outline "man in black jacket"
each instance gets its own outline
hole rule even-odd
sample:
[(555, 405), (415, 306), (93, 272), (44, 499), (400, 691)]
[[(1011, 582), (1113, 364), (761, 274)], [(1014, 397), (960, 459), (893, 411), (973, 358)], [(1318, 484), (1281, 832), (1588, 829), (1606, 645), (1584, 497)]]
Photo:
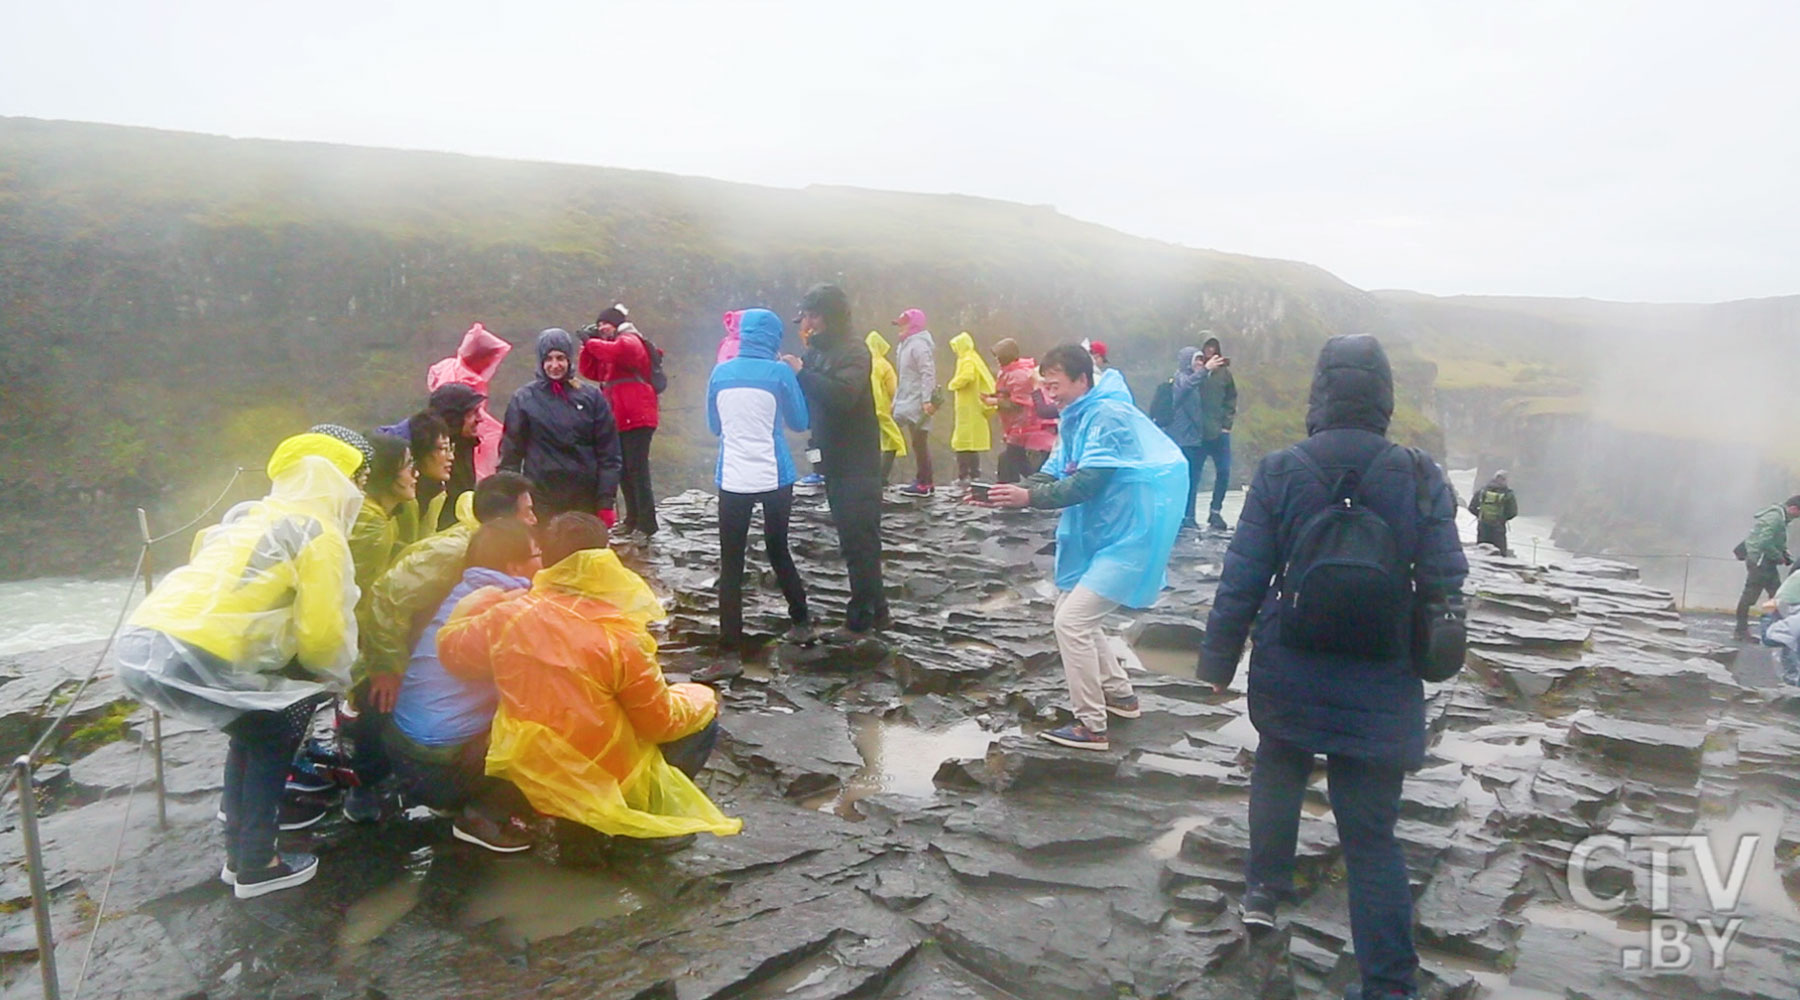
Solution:
[(612, 503), (621, 477), (622, 463), (619, 439), (612, 411), (602, 390), (575, 377), (576, 349), (574, 336), (559, 328), (545, 329), (537, 338), (538, 378), (514, 392), (507, 409), (499, 463), (500, 470), (520, 472), (533, 482), (534, 503), (542, 522), (564, 512), (598, 513), (610, 526), (613, 522)]
[(804, 360), (787, 354), (781, 358), (793, 368), (810, 409), (814, 443), (821, 457), (816, 470), (824, 476), (827, 497), (847, 568), (851, 594), (846, 610), (846, 632), (856, 638), (891, 624), (882, 581), (880, 521), (881, 511), (880, 439), (871, 383), (872, 358), (864, 341), (852, 334), (848, 298), (839, 286), (821, 283), (807, 292), (799, 306), (799, 330), (808, 347)]

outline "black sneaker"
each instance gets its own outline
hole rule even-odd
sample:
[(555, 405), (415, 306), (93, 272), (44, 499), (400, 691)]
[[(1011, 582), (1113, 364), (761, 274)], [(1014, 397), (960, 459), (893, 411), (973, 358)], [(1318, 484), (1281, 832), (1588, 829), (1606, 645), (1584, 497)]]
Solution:
[(321, 821), (329, 813), (329, 806), (314, 795), (289, 795), (283, 799), (279, 807), (278, 824), (280, 830), (289, 831), (311, 827)]
[(802, 622), (791, 625), (783, 634), (782, 641), (795, 646), (811, 646), (817, 639), (817, 632), (809, 622)]
[(316, 856), (306, 853), (285, 853), (278, 856), (276, 864), (270, 867), (243, 870), (236, 873), (233, 892), (237, 899), (249, 899), (301, 885), (309, 881), (317, 874), (319, 862)]
[(1221, 531), (1227, 531), (1231, 530), (1229, 526), (1218, 512), (1214, 512), (1209, 515), (1208, 522), (1208, 527), (1214, 530)]
[(384, 809), (383, 797), (376, 788), (368, 786), (357, 786), (349, 789), (345, 794), (343, 802), (343, 813), (346, 819), (356, 823), (366, 824), (380, 822)]
[(1272, 930), (1275, 926), (1275, 916), (1277, 905), (1276, 897), (1266, 890), (1259, 888), (1251, 888), (1246, 892), (1240, 907), (1240, 918), (1243, 924), (1253, 932)]
[(290, 765), (284, 788), (289, 792), (316, 793), (329, 791), (336, 787), (335, 779), (329, 774), (328, 766), (322, 766), (309, 758)]

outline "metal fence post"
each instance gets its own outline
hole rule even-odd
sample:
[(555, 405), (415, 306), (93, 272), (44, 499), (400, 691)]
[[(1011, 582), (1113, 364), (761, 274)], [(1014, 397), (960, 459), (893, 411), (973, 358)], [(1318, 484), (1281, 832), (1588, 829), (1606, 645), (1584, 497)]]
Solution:
[[(161, 713), (152, 707), (153, 767), (159, 829), (168, 830)], [(151, 535), (149, 529), (146, 510), (140, 507), (136, 509), (144, 549), (141, 561), (143, 582), (146, 598), (153, 590), (153, 571), (150, 558)]]
[(1679, 610), (1683, 611), (1687, 610), (1688, 604), (1688, 592), (1689, 578), (1692, 558), (1691, 554), (1684, 554), (1684, 568), (1681, 595), (1681, 601)]
[(39, 962), (45, 1000), (58, 1000), (60, 993), (54, 954), (54, 940), (48, 894), (44, 879), (42, 851), (37, 818), (36, 790), (33, 786), (29, 754), (19, 756), (14, 763), (20, 804), (21, 828), (23, 836), (39, 953)]

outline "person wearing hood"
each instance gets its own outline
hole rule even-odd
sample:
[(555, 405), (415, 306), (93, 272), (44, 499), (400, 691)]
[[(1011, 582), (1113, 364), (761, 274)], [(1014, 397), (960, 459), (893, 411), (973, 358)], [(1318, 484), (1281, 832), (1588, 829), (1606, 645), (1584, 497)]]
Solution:
[[(1413, 603), (1459, 595), (1469, 568), (1455, 526), (1456, 502), (1441, 468), (1427, 457), (1386, 440), (1394, 405), (1393, 377), (1386, 354), (1374, 336), (1335, 336), (1321, 349), (1311, 389), (1305, 441), (1265, 457), (1255, 475), (1209, 616), (1197, 674), (1221, 693), (1236, 675), (1242, 649), (1255, 627), (1247, 690), (1249, 715), (1259, 735), (1249, 805), (1249, 854), (1241, 916), (1252, 929), (1273, 928), (1277, 906), (1291, 897), (1298, 819), (1317, 754), (1327, 757), (1330, 799), (1348, 871), (1350, 925), (1365, 998), (1409, 998), (1418, 995), (1406, 855), (1394, 833), (1405, 775), (1423, 764), (1426, 739), (1423, 689), (1414, 665)], [(1341, 502), (1353, 510), (1359, 505), (1388, 526), (1398, 565), (1411, 567), (1411, 577), (1371, 598), (1360, 591), (1341, 593), (1343, 614), (1364, 616), (1323, 635), (1284, 590), (1281, 574), (1290, 566), (1303, 582), (1326, 564), (1290, 565), (1299, 555), (1283, 546)]]
[(872, 365), (871, 382), (880, 433), (882, 454), (881, 483), (884, 489), (888, 484), (896, 457), (903, 457), (907, 454), (906, 441), (892, 415), (893, 402), (897, 389), (897, 373), (892, 363), (886, 359), (892, 347), (878, 331), (870, 331), (865, 339), (870, 352)]
[(990, 419), (994, 411), (995, 378), (980, 355), (970, 334), (964, 330), (949, 342), (957, 360), (955, 371), (945, 388), (953, 394), (955, 418), (952, 437), (952, 448), (957, 457), (959, 481), (968, 482), (980, 477), (980, 457), (992, 447)]
[(398, 548), (398, 534), (393, 512), (416, 496), (417, 474), (407, 440), (377, 432), (369, 438), (373, 456), (360, 509), (349, 537), (349, 543), (360, 597), (357, 609), (359, 619), (364, 614), (374, 582), (385, 572)]
[(167, 575), (133, 612), (115, 645), (117, 676), (131, 695), (169, 714), (224, 731), (229, 738), (221, 806), (225, 824), (226, 860), (220, 875), (242, 900), (305, 883), (317, 872), (316, 856), (277, 852), (278, 814), (289, 765), (318, 707), (347, 685), (358, 641), (354, 609), (358, 597), (348, 539), (363, 498), (350, 478), (363, 462), (359, 451), (350, 445), (318, 432), (283, 440), (266, 465), (272, 488), (266, 498), (233, 506), (219, 524), (196, 536), (188, 563)]
[[(1196, 500), (1205, 461), (1208, 456), (1206, 408), (1202, 392), (1203, 385), (1218, 372), (1223, 371), (1224, 360), (1215, 356), (1208, 359), (1198, 347), (1181, 347), (1171, 386), (1168, 420), (1164, 429), (1182, 451), (1189, 467), (1189, 488), (1182, 524), (1183, 529), (1198, 529), (1195, 517)], [(1215, 477), (1221, 482), (1228, 481), (1228, 471), (1220, 473), (1229, 467), (1228, 459), (1223, 465), (1215, 460)], [(1223, 526), (1222, 515), (1216, 509), (1211, 516), (1217, 520), (1215, 527)], [(1215, 495), (1222, 506), (1223, 489), (1215, 487)]]
[(542, 331), (536, 341), (538, 377), (515, 392), (507, 406), (499, 467), (524, 474), (535, 486), (539, 517), (546, 520), (563, 511), (596, 512), (609, 524), (614, 520), (613, 504), (622, 471), (621, 447), (610, 404), (600, 389), (575, 377), (576, 351), (574, 337), (558, 327)]
[(740, 351), (741, 335), (740, 329), (743, 310), (726, 311), (721, 318), (725, 334), (719, 343), (716, 353), (715, 364), (719, 364), (737, 357)]
[(1180, 497), (1188, 476), (1180, 450), (1137, 409), (1117, 372), (1105, 371), (1096, 379), (1088, 352), (1073, 343), (1052, 349), (1039, 364), (1046, 391), (1061, 411), (1060, 435), (1043, 469), (1019, 484), (999, 484), (989, 488), (989, 500), (999, 506), (1062, 510), (1056, 537), (1055, 580), (1059, 593), (1053, 622), (1076, 722), (1040, 734), (1058, 745), (1093, 751), (1109, 751), (1108, 715), (1136, 719), (1141, 712), (1133, 689), (1103, 630), (1103, 621), (1119, 607), (1148, 608), (1156, 601), (1166, 581), (1166, 568), (1179, 529)]
[(908, 438), (915, 460), (916, 471), (913, 483), (899, 491), (910, 496), (930, 496), (934, 489), (934, 475), (931, 460), (929, 434), (931, 417), (935, 412), (938, 392), (935, 359), (935, 343), (926, 323), (926, 315), (921, 309), (913, 308), (903, 312), (893, 323), (901, 328), (897, 360), (898, 385), (892, 409), (894, 421)]
[(624, 514), (623, 533), (648, 538), (658, 531), (650, 458), (651, 442), (659, 422), (658, 394), (651, 380), (653, 369), (650, 345), (626, 319), (621, 306), (615, 306), (602, 313), (595, 327), (596, 333), (580, 348), (580, 375), (598, 384), (606, 394), (617, 430), (622, 462), (620, 484), (623, 492)]
[(852, 333), (848, 296), (836, 285), (820, 284), (807, 291), (799, 307), (800, 336), (808, 345), (804, 360), (787, 354), (781, 359), (793, 369), (806, 398), (826, 494), (848, 572), (850, 588), (843, 639), (856, 639), (891, 623), (882, 581), (881, 532), (880, 435), (872, 392), (870, 351)]
[(471, 427), (451, 426), (459, 438), (473, 439), (469, 460), (472, 470), (468, 488), (476, 481), (486, 478), (498, 470), (500, 443), (504, 425), (489, 412), (487, 405), (492, 380), (512, 348), (511, 344), (490, 332), (478, 321), (464, 335), (456, 353), (431, 365), (426, 374), (426, 390), (433, 394), (447, 385), (462, 385), (473, 391), (479, 398)]
[(1472, 497), (1468, 509), (1477, 519), (1477, 544), (1492, 544), (1503, 555), (1509, 555), (1508, 540), (1508, 523), (1519, 514), (1516, 496), (1509, 486), (1507, 473), (1503, 470), (1495, 473), (1486, 486)]
[[(747, 534), (756, 507), (762, 508), (766, 554), (788, 604), (791, 641), (807, 641), (810, 631), (806, 591), (789, 549), (788, 536), (796, 471), (786, 442), (786, 432), (809, 430), (809, 408), (794, 371), (777, 359), (784, 328), (777, 314), (762, 308), (740, 312), (738, 355), (716, 366), (708, 382), (707, 425), (720, 440), (715, 480), (719, 493), (720, 573), (718, 583), (722, 648), (730, 650), (743, 646), (742, 595)], [(722, 679), (742, 669), (723, 662), (700, 680)]]
[(536, 810), (614, 837), (660, 840), (705, 832), (724, 837), (740, 832), (743, 822), (725, 816), (693, 782), (717, 738), (718, 696), (712, 688), (692, 683), (666, 683), (648, 626), (666, 615), (645, 581), (625, 567), (609, 547), (606, 526), (591, 514), (565, 513), (547, 525), (543, 542), (545, 569), (535, 574), (529, 591), (519, 595), (491, 587), (476, 591), (459, 603), (437, 635), (437, 656), (448, 674), (467, 681), (492, 683), (500, 696), (490, 731), (485, 772), (516, 785)]
[(994, 345), (994, 354), (1000, 366), (993, 402), (1000, 414), (1004, 450), (999, 460), (997, 482), (1014, 483), (1041, 468), (1056, 440), (1056, 421), (1043, 418), (1038, 407), (1040, 388), (1035, 359), (1021, 357), (1017, 341), (1006, 337)]

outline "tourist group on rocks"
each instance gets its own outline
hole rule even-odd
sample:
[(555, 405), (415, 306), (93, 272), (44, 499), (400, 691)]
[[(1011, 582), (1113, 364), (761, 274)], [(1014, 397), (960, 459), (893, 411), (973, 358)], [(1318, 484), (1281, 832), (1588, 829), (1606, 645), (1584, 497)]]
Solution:
[[(795, 321), (803, 356), (781, 351), (788, 324), (764, 307), (730, 312), (705, 394), (707, 424), (718, 438), (719, 660), (688, 683), (666, 682), (649, 628), (665, 611), (612, 545), (649, 546), (658, 530), (649, 456), (665, 379), (661, 351), (614, 305), (578, 334), (552, 327), (535, 339), (536, 375), (494, 416), (487, 388), (512, 346), (477, 324), (427, 375), (428, 403), (419, 413), (366, 434), (326, 424), (282, 440), (268, 459), (269, 495), (232, 508), (134, 612), (116, 644), (118, 676), (135, 697), (229, 735), (222, 799), (226, 882), (244, 899), (303, 884), (318, 871), (315, 856), (278, 851), (278, 831), (309, 825), (338, 803), (351, 821), (378, 822), (388, 793), (451, 818), (454, 837), (498, 853), (528, 850), (543, 819), (637, 849), (674, 850), (701, 833), (727, 837), (741, 829), (694, 782), (718, 735), (716, 682), (740, 669), (747, 530), (760, 507), (767, 560), (788, 605), (787, 644), (827, 647), (821, 659), (872, 669), (884, 657), (883, 494), (897, 458), (912, 457), (915, 474), (896, 496), (929, 497), (935, 489), (928, 432), (941, 405), (951, 409), (960, 499), (1001, 508), (1057, 509), (1054, 630), (1069, 691), (1070, 721), (1039, 735), (1073, 751), (1109, 751), (1108, 721), (1141, 714), (1131, 681), (1102, 630), (1109, 613), (1156, 603), (1179, 535), (1194, 529), (1201, 468), (1215, 464), (1208, 525), (1222, 530), (1237, 389), (1217, 338), (1183, 349), (1145, 412), (1099, 341), (1063, 344), (1030, 359), (1012, 339), (993, 344), (994, 372), (965, 332), (951, 339), (956, 370), (940, 387), (924, 312), (901, 313), (897, 349), (878, 333), (856, 335), (845, 290), (822, 284), (804, 294)], [(1421, 766), (1426, 744), (1422, 679), (1443, 680), (1463, 662), (1461, 590), (1468, 568), (1455, 528), (1456, 501), (1440, 466), (1386, 438), (1395, 396), (1387, 355), (1373, 336), (1335, 336), (1318, 355), (1303, 440), (1265, 458), (1250, 483), (1196, 664), (1199, 679), (1224, 693), (1249, 642), (1248, 710), (1259, 734), (1248, 813), (1253, 843), (1240, 916), (1251, 929), (1271, 927), (1292, 889), (1301, 800), (1320, 754), (1348, 865), (1350, 924), (1365, 998), (1416, 995), (1410, 890), (1396, 825), (1405, 773)], [(850, 592), (841, 626), (821, 628), (787, 539), (796, 486), (821, 486), (848, 571)], [(1003, 430), (995, 483), (978, 483), (995, 413)], [(314, 719), (335, 704), (336, 738), (316, 746)], [(805, 477), (786, 438), (810, 434)]]

